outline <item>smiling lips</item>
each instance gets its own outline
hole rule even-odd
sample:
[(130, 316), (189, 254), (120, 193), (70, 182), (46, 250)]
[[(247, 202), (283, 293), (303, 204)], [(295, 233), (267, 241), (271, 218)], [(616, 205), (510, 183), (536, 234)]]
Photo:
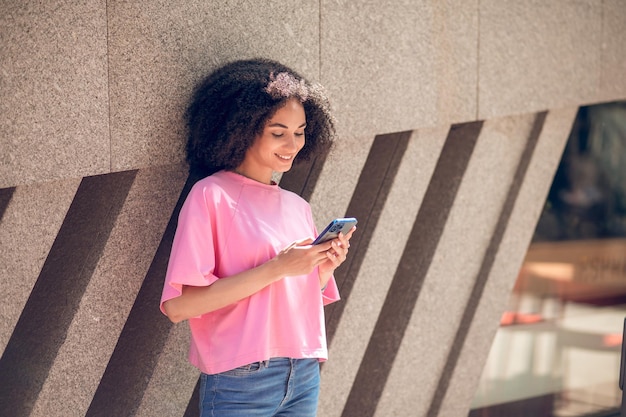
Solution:
[(291, 160), (292, 158), (292, 156), (286, 156), (278, 154), (274, 154), (281, 159), (286, 160)]

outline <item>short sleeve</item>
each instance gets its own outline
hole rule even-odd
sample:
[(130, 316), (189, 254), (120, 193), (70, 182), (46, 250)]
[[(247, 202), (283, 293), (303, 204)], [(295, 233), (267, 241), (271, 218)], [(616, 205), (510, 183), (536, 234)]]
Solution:
[(339, 292), (334, 276), (329, 279), (326, 286), (322, 292), (323, 306), (327, 305), (340, 300)]
[(177, 229), (174, 237), (165, 279), (160, 306), (163, 313), (163, 302), (181, 295), (183, 286), (207, 286), (219, 279), (214, 275), (215, 261), (215, 244), (214, 211), (207, 203), (207, 195), (208, 191), (206, 186), (198, 183), (192, 189), (188, 195), (180, 211)]

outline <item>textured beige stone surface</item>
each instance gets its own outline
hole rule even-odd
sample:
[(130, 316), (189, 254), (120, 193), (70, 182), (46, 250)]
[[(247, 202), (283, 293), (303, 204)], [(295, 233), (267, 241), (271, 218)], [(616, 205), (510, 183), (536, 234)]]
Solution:
[(600, 91), (598, 101), (608, 101), (626, 98), (626, 5), (623, 0), (606, 0), (602, 2), (603, 8), (603, 25), (601, 61), (602, 69)]
[(3, 289), (0, 294), (0, 352), (4, 351), (15, 326), (35, 284), (79, 185), (80, 180), (71, 180), (61, 181), (17, 187), (0, 223), (0, 287)]
[(0, 188), (22, 184), (104, 173), (110, 168), (108, 132), (107, 52), (106, 6), (105, 1), (89, 2), (65, 2), (55, 0), (43, 2), (2, 2), (0, 17)]
[[(411, 318), (377, 409), (377, 416), (401, 415), (407, 410), (413, 410), (415, 415), (427, 415), (442, 370), (447, 360), (461, 318), (507, 194), (534, 120), (534, 114), (515, 117), (496, 119), (485, 122), (462, 180), (412, 314)], [(419, 379), (428, 382), (415, 387), (415, 372), (408, 372), (408, 369), (419, 370)]]
[(600, 50), (602, 26), (602, 11), (601, 2), (591, 0), (583, 1), (540, 1), (520, 2), (513, 0), (485, 0), (480, 2), (479, 103), (478, 119), (486, 119), (507, 114), (524, 113), (591, 102), (595, 100), (599, 86), (601, 59)]
[(398, 1), (384, 6), (377, 2), (342, 2), (326, 0), (322, 2), (321, 41), (321, 81), (327, 88), (335, 105), (342, 135), (357, 136), (372, 132), (379, 134), (409, 130), (420, 127), (472, 120), (476, 117), (478, 15), (477, 2)]
[[(186, 171), (179, 165), (162, 168), (153, 168), (140, 171), (135, 179), (105, 246), (103, 253), (84, 293), (79, 309), (75, 314), (68, 329), (66, 338), (57, 355), (35, 404), (31, 416), (60, 416), (85, 415), (119, 337), (156, 250), (186, 178)], [(154, 306), (157, 315), (159, 306)]]
[(408, 237), (433, 171), (447, 133), (445, 127), (414, 131), (396, 177), (396, 186), (391, 190), (372, 238), (349, 300), (343, 302), (347, 303), (339, 326), (329, 352), (329, 361), (323, 366), (320, 400), (320, 414), (326, 417), (341, 416), (343, 408), (336, 404), (345, 404), (367, 346), (404, 249)]
[(441, 408), (440, 416), (465, 417), (474, 397), (478, 383), (503, 311), (506, 309), (512, 289), (534, 231), (534, 226), (537, 222), (541, 213), (564, 147), (570, 132), (578, 108), (573, 107), (550, 111), (547, 116), (544, 125), (513, 209), (507, 229), (504, 235), (469, 332)]
[(184, 416), (200, 374), (198, 370), (189, 363), (188, 358), (190, 335), (189, 327), (187, 321), (173, 326), (163, 351), (159, 358), (158, 362), (135, 417), (172, 416)]
[(108, 6), (111, 115), (111, 150), (113, 171), (181, 161), (185, 135), (183, 114), (195, 84), (217, 66), (231, 60), (261, 56), (278, 60), (292, 67), (304, 75), (316, 79), (319, 73), (319, 3), (310, 0), (298, 3), (298, 7), (281, 1), (257, 2), (188, 2), (152, 1), (110, 1)]
[(324, 165), (315, 189), (309, 201), (312, 207), (313, 217), (318, 229), (321, 230), (327, 225), (329, 221), (337, 217), (341, 217), (346, 213), (361, 172), (366, 161), (375, 136), (363, 137), (345, 137), (338, 140), (329, 155)]

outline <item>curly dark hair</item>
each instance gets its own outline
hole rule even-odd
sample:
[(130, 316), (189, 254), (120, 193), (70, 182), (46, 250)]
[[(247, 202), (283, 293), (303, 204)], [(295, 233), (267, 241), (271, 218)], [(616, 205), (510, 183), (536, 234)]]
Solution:
[(231, 62), (212, 72), (196, 89), (186, 115), (189, 130), (186, 148), (186, 156), (190, 171), (193, 176), (201, 178), (223, 169), (233, 170), (243, 162), (247, 149), (252, 145), (257, 136), (261, 134), (266, 123), (290, 98), (298, 98), (304, 107), (307, 124), (305, 130), (306, 141), (304, 146), (295, 159), (294, 163), (312, 158), (328, 151), (332, 145), (335, 135), (334, 120), (331, 113), (327, 98), (321, 86), (311, 83), (289, 68), (277, 62), (265, 59), (253, 59)]

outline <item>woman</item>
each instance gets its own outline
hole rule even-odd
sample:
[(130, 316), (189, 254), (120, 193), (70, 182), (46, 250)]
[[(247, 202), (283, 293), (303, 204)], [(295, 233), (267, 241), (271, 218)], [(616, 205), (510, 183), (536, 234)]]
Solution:
[(273, 61), (258, 59), (232, 62), (212, 73), (197, 90), (187, 113), (189, 131), (187, 154), (191, 175), (204, 177), (195, 184), (182, 207), (173, 244), (161, 302), (161, 310), (174, 322), (189, 320), (191, 331), (190, 362), (201, 371), (200, 406), (202, 416), (315, 416), (319, 390), (319, 362), (327, 359), (323, 306), (340, 298), (332, 273), (346, 258), (353, 229), (335, 240), (311, 246), (316, 231), (309, 204), (296, 194), (282, 189), (271, 180), (274, 172), (285, 173), (296, 160), (305, 160), (327, 151), (334, 137), (334, 125), (323, 91), (287, 67)]

